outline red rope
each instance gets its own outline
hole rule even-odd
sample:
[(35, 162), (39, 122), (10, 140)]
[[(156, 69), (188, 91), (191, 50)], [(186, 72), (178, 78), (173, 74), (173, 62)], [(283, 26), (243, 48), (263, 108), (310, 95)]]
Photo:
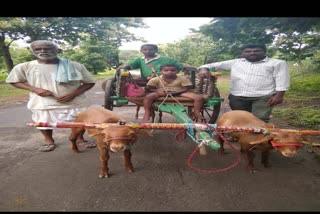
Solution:
[(237, 158), (235, 162), (229, 166), (225, 168), (221, 169), (213, 170), (209, 170), (197, 168), (193, 166), (192, 165), (192, 159), (196, 153), (199, 149), (198, 145), (188, 158), (187, 163), (190, 168), (196, 171), (203, 173), (207, 173), (207, 174), (211, 173), (215, 173), (222, 172), (229, 170), (234, 167), (238, 165), (240, 162), (241, 157), (241, 153), (236, 149), (235, 149), (229, 141), (217, 130), (212, 129), (211, 127), (209, 128), (215, 131), (217, 135), (219, 135), (227, 145), (231, 148), (233, 152), (237, 154)]
[(185, 140), (187, 137), (186, 131), (184, 130), (180, 130), (175, 136), (175, 138), (177, 142), (181, 142)]

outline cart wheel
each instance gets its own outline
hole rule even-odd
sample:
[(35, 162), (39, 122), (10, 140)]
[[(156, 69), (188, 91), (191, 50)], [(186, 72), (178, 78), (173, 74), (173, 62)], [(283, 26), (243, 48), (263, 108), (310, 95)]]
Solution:
[[(203, 115), (206, 119), (206, 122), (212, 124), (214, 124), (218, 118), (219, 116), (221, 105), (221, 101), (218, 105), (210, 106), (203, 106), (203, 108), (201, 110)], [(213, 87), (213, 97), (220, 98), (220, 93), (217, 87)]]
[(115, 88), (114, 86), (115, 78), (110, 78), (105, 81), (104, 87), (105, 91), (105, 95), (104, 108), (109, 110), (113, 110), (113, 102), (110, 97), (115, 95)]

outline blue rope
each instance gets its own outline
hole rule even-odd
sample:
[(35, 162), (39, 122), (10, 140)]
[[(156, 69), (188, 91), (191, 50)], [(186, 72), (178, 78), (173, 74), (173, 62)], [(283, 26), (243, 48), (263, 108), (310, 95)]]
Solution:
[(212, 138), (216, 136), (216, 135), (217, 134), (212, 131), (217, 129), (217, 125), (215, 124), (208, 124), (207, 128), (207, 132), (209, 133)]
[(185, 124), (187, 128), (187, 133), (190, 138), (195, 142), (198, 144), (200, 143), (195, 139), (194, 131), (195, 127), (196, 126), (192, 123), (187, 123)]
[[(192, 123), (185, 123), (185, 124), (187, 128), (187, 133), (190, 138), (195, 142), (198, 144), (201, 144), (202, 142), (197, 141), (194, 134), (195, 133), (194, 128), (195, 130), (195, 125)], [(217, 126), (216, 124), (210, 125), (208, 124), (206, 132), (208, 132), (208, 133), (212, 138), (216, 136), (216, 135), (213, 131), (213, 130), (208, 127), (211, 126), (212, 128), (216, 128)]]

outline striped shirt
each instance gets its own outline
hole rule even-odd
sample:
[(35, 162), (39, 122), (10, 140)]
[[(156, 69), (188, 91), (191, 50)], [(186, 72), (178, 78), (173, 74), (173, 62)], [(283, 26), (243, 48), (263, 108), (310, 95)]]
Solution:
[(266, 57), (266, 58), (260, 61), (256, 62), (250, 62), (243, 58), (219, 62), (203, 65), (199, 67), (203, 67), (210, 68), (214, 67), (217, 69), (227, 70), (231, 72), (231, 81), (229, 90), (232, 95), (236, 96), (253, 97), (257, 97), (269, 95), (273, 94), (277, 91), (288, 91), (290, 84), (290, 78), (289, 74), (288, 65), (285, 61)]

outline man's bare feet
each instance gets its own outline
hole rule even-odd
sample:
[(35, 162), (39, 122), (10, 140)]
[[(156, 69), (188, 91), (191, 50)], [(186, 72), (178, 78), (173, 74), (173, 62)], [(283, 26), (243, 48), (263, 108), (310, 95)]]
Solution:
[(150, 120), (150, 116), (151, 118), (150, 114), (145, 113), (143, 118), (142, 121), (144, 122), (148, 122), (146, 121)]

